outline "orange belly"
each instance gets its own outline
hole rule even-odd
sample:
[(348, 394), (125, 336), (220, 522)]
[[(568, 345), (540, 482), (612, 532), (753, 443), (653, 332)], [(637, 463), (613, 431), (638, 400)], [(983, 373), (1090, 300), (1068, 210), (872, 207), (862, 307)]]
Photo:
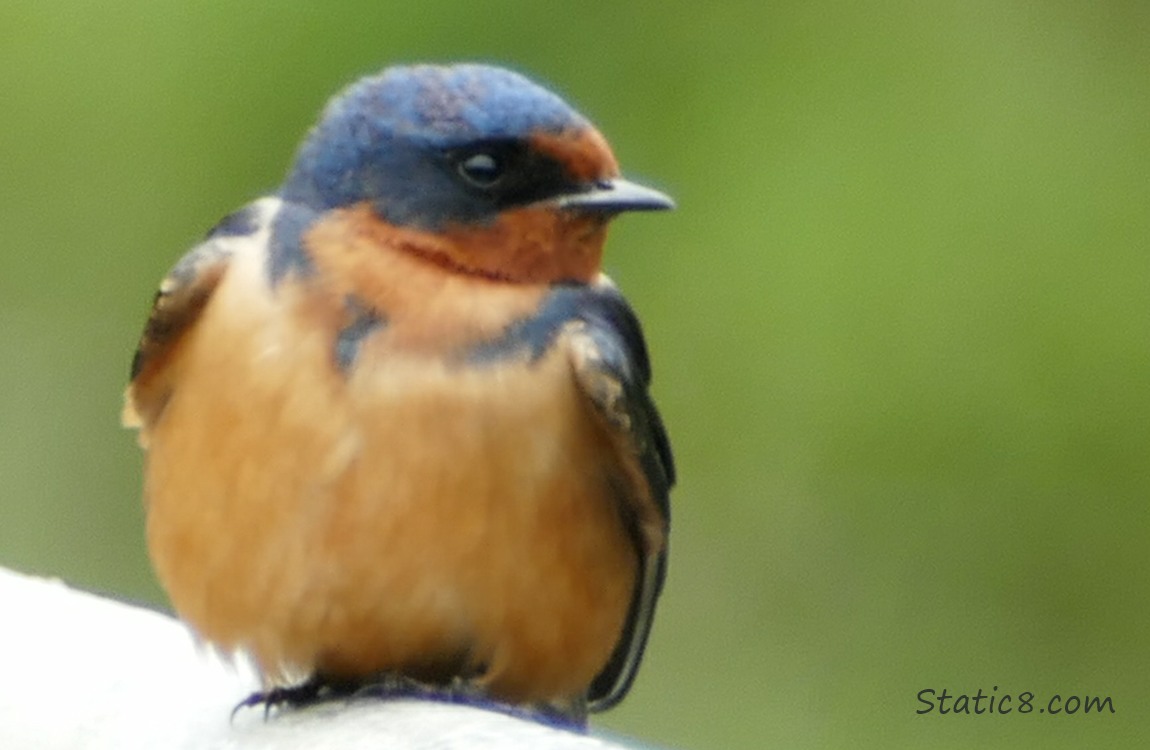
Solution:
[(149, 546), (156, 569), (178, 612), (202, 637), (224, 649), (249, 651), (273, 684), (316, 670), (333, 677), (361, 678), (386, 669), (430, 677), (477, 675), (495, 697), (513, 701), (545, 701), (579, 696), (605, 664), (622, 630), (637, 576), (637, 559), (611, 490), (615, 460), (595, 416), (574, 383), (566, 356), (557, 348), (530, 367), (521, 362), (467, 369), (367, 348), (350, 377), (333, 371), (327, 337), (281, 333), (270, 309), (262, 322), (258, 303), (221, 291), (173, 363), (177, 387), (151, 434), (146, 481)]

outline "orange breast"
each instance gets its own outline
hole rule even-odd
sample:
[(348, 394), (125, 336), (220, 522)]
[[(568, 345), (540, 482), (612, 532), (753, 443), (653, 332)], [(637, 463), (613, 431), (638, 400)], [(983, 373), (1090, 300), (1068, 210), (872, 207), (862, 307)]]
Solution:
[[(515, 701), (555, 700), (579, 695), (605, 663), (621, 632), (635, 583), (638, 562), (610, 489), (618, 465), (601, 427), (573, 381), (566, 353), (558, 346), (536, 363), (506, 362), (475, 369), (446, 363), (422, 336), (417, 314), (393, 316), (381, 332), (365, 341), (350, 374), (339, 373), (331, 361), (336, 313), (289, 281), (273, 294), (267, 290), (260, 256), (237, 257), (200, 321), (172, 359), (173, 396), (152, 430), (146, 478), (149, 546), (158, 572), (177, 610), (204, 638), (225, 649), (247, 649), (273, 683), (316, 669), (335, 677), (358, 677), (389, 669), (427, 677), (480, 674), (494, 696)], [(461, 311), (473, 308), (484, 286), (452, 291)], [(453, 305), (433, 307), (436, 325), (447, 326)], [(506, 305), (510, 316), (521, 314), (523, 305)]]

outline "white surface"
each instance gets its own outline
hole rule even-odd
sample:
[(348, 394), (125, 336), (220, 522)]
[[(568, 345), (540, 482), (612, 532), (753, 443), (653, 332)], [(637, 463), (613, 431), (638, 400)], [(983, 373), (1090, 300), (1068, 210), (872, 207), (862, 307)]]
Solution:
[(369, 701), (325, 704), (264, 719), (261, 710), (243, 710), (231, 721), (232, 708), (259, 685), (250, 669), (230, 665), (196, 645), (182, 624), (164, 615), (69, 588), (60, 582), (26, 576), (0, 568), (0, 747), (4, 750), (98, 750), (332, 748), (407, 750), (440, 750), (493, 748), (551, 750), (605, 750), (619, 745), (470, 707), (413, 701)]

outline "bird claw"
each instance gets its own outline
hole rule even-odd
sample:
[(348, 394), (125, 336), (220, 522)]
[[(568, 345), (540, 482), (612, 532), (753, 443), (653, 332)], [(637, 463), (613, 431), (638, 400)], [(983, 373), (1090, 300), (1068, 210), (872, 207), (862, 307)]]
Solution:
[(273, 709), (284, 707), (295, 709), (334, 699), (374, 699), (379, 700), (412, 699), (471, 706), (570, 731), (585, 732), (587, 725), (587, 709), (585, 701), (579, 700), (563, 706), (549, 703), (529, 704), (507, 703), (491, 698), (484, 686), (477, 680), (457, 677), (447, 684), (430, 684), (397, 673), (382, 673), (369, 682), (352, 684), (336, 682), (314, 675), (304, 682), (293, 686), (275, 687), (265, 691), (253, 693), (236, 705), (232, 712), (232, 719), (242, 709), (263, 706), (265, 721), (269, 718)]
[(298, 685), (274, 687), (266, 691), (253, 692), (233, 708), (231, 716), (233, 720), (241, 709), (263, 705), (265, 721), (273, 710), (285, 706), (291, 708), (300, 708), (333, 698), (342, 697), (353, 692), (353, 688), (326, 680), (317, 676), (313, 676)]

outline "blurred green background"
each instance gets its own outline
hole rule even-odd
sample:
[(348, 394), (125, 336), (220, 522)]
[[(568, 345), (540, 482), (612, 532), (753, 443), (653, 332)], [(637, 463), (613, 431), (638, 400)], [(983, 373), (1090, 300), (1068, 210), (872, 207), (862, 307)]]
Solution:
[[(677, 213), (623, 218), (614, 229), (606, 264), (643, 316), (656, 363), (656, 389), (681, 463), (670, 579), (644, 668), (631, 698), (597, 724), (674, 748), (1135, 747), (1148, 732), (1150, 639), (1150, 5), (1137, 1), (942, 0), (935, 2), (523, 3), (380, 2), (182, 3), (137, 0), (98, 4), (5, 2), (0, 13), (0, 564), (135, 600), (163, 602), (144, 553), (135, 438), (118, 427), (121, 387), (156, 283), (172, 262), (222, 215), (277, 185), (299, 140), (330, 93), (359, 76), (396, 61), (477, 59), (507, 63), (555, 86), (603, 128), (629, 174), (665, 188), (680, 201)], [(989, 691), (1112, 696), (1115, 715), (916, 716), (918, 690)]]

